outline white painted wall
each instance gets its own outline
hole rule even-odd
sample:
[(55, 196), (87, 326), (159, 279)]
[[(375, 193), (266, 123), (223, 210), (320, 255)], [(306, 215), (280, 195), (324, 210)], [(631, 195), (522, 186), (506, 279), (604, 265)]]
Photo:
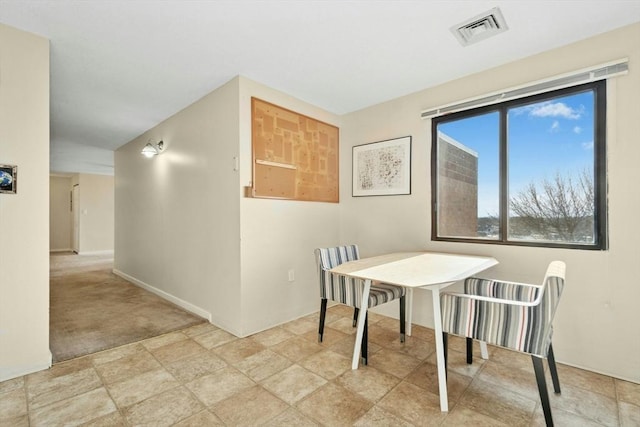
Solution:
[[(320, 302), (315, 262), (313, 253), (314, 247), (339, 245), (339, 204), (250, 198), (240, 198), (241, 209), (242, 335), (248, 335), (294, 319), (318, 310)], [(240, 77), (240, 142), (241, 186), (249, 186), (252, 178), (251, 129), (251, 96), (255, 97), (318, 120), (340, 127), (340, 117), (248, 79)], [(288, 270), (294, 270), (295, 281), (288, 282)]]
[(86, 254), (114, 251), (114, 177), (107, 175), (85, 174), (78, 174), (78, 181), (80, 188), (79, 206), (80, 210), (79, 244), (79, 254)]
[(0, 24), (0, 163), (18, 165), (17, 195), (0, 194), (0, 235), (2, 239), (2, 249), (0, 253), (0, 381), (47, 368), (51, 360), (48, 337), (49, 329), (49, 145), (49, 44), (47, 39)]
[(71, 177), (65, 176), (51, 176), (49, 181), (50, 183), (50, 194), (49, 237), (49, 247), (50, 251), (71, 251), (71, 233), (72, 229), (71, 200), (71, 189), (72, 191)]
[[(341, 240), (360, 244), (364, 256), (392, 251), (420, 249), (491, 255), (501, 262), (486, 274), (511, 280), (540, 282), (548, 263), (556, 258), (567, 262), (567, 285), (559, 307), (555, 323), (554, 348), (558, 361), (640, 383), (640, 311), (637, 307), (640, 296), (640, 265), (637, 248), (640, 238), (638, 223), (640, 196), (635, 183), (640, 182), (640, 145), (637, 140), (640, 133), (640, 42), (640, 23), (631, 26), (454, 81), (357, 112), (343, 117), (341, 141)], [(629, 56), (629, 74), (610, 81), (608, 85), (608, 132), (609, 234), (610, 248), (607, 252), (498, 246), (430, 241), (430, 147), (430, 121), (420, 119), (420, 111), (433, 107), (564, 73)], [(355, 145), (412, 134), (412, 196), (350, 198), (351, 147)], [(431, 300), (428, 292), (416, 294), (414, 315), (416, 323), (432, 326)], [(397, 316), (397, 310), (395, 306), (383, 309), (387, 314)]]
[[(119, 149), (115, 153), (115, 271), (209, 319), (215, 324), (237, 335), (241, 334), (240, 299), (240, 191), (239, 172), (234, 170), (234, 157), (238, 156), (239, 123), (238, 104), (238, 79), (234, 79)], [(165, 152), (151, 159), (144, 158), (139, 152), (149, 139), (155, 142), (163, 139)]]

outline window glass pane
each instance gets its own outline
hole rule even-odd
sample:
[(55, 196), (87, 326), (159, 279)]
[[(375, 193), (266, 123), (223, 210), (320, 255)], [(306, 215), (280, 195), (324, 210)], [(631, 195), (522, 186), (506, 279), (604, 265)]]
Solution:
[(516, 240), (584, 244), (594, 244), (594, 91), (587, 91), (568, 96), (558, 97), (509, 109), (507, 115), (509, 213), (508, 240)]
[(438, 237), (448, 237), (500, 239), (498, 215), (499, 209), (499, 113), (495, 111), (489, 113), (441, 123), (437, 125), (437, 222)]

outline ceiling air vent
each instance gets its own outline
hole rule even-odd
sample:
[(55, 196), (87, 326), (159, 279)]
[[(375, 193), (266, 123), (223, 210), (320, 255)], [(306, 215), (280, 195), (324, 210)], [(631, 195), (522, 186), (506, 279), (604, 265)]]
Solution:
[(454, 26), (450, 29), (454, 35), (463, 46), (475, 43), (502, 32), (506, 31), (508, 27), (500, 11), (497, 7)]

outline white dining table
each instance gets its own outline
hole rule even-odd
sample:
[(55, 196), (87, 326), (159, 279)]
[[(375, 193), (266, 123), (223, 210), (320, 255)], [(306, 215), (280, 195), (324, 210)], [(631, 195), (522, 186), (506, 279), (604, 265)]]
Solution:
[[(431, 290), (432, 296), (440, 401), (441, 411), (448, 412), (448, 405), (440, 299), (440, 290), (444, 288), (474, 275), (497, 264), (497, 260), (492, 257), (433, 252), (401, 252), (360, 259), (344, 263), (330, 270), (334, 274), (357, 278), (364, 280), (362, 303), (358, 317), (358, 324), (352, 362), (352, 369), (358, 369), (361, 344), (364, 330), (364, 320), (366, 315), (370, 288), (373, 281), (387, 283), (402, 286), (408, 289), (411, 296), (414, 288)], [(409, 298), (408, 319), (412, 319), (412, 297)], [(406, 330), (410, 336), (411, 322)]]

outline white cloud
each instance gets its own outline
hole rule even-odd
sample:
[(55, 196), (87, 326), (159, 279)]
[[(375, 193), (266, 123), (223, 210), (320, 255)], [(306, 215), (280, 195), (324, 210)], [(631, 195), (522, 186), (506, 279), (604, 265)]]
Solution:
[(537, 117), (561, 117), (567, 119), (578, 119), (581, 117), (582, 109), (577, 110), (561, 102), (546, 102), (538, 104), (529, 107), (529, 115)]
[(582, 147), (585, 151), (589, 151), (593, 150), (594, 146), (593, 140), (588, 142), (584, 142), (582, 143)]
[(576, 126), (573, 128), (573, 132), (577, 134), (580, 134), (582, 132), (582, 128), (580, 126)]
[(555, 120), (552, 124), (551, 129), (550, 127), (550, 132), (558, 132), (560, 129), (560, 124), (558, 120)]

